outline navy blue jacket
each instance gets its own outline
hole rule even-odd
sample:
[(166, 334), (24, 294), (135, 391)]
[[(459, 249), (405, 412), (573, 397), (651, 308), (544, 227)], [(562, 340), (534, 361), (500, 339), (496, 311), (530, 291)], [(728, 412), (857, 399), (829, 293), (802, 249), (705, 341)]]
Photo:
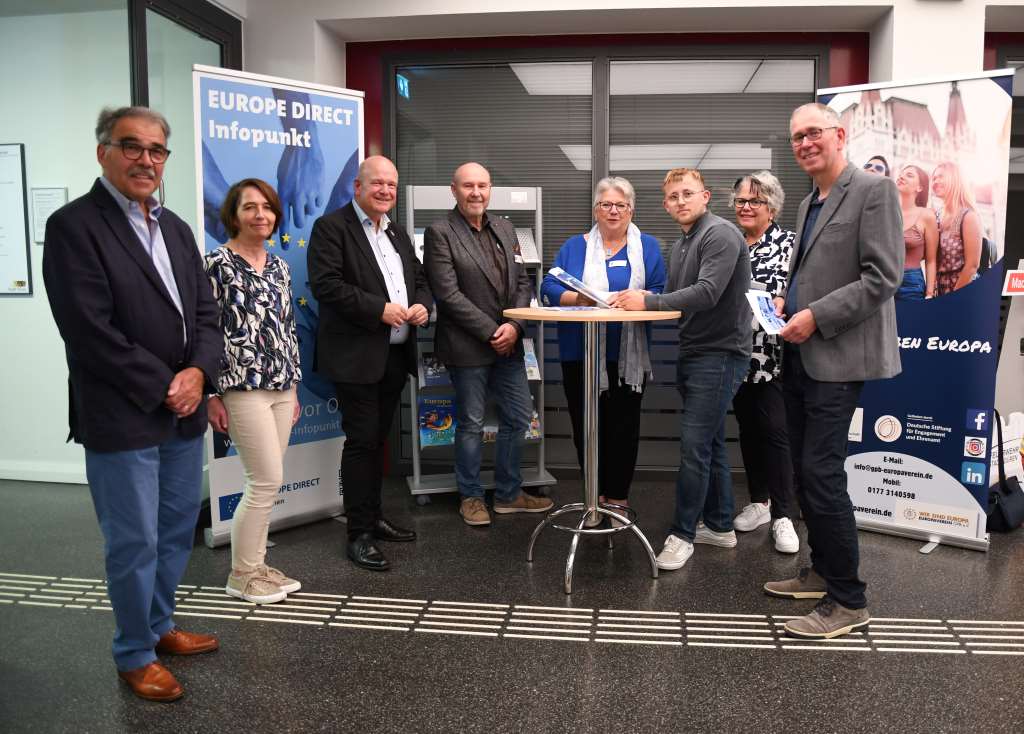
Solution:
[(213, 391), (224, 346), (218, 319), (218, 309), (193, 235), (186, 223), (166, 208), (158, 219), (182, 302), (186, 339), (182, 335), (182, 317), (123, 211), (98, 179), (90, 192), (59, 209), (47, 220), (42, 270), (51, 309), (65, 345), (69, 374), (69, 437), (92, 451), (133, 450), (155, 446), (175, 437), (192, 438), (205, 432), (207, 420), (205, 400), (193, 414), (180, 420), (163, 403), (174, 374), (187, 367), (197, 367), (205, 374), (208, 392)]

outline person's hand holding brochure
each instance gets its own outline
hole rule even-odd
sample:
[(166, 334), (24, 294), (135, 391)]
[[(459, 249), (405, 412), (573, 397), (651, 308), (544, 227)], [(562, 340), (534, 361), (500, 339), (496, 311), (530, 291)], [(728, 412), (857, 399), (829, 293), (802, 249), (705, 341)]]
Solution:
[(551, 275), (567, 288), (582, 294), (591, 300), (598, 306), (606, 309), (611, 308), (608, 302), (612, 294), (608, 292), (595, 289), (589, 286), (574, 276), (565, 271), (559, 267), (553, 267), (547, 272)]
[(765, 332), (770, 335), (779, 334), (786, 324), (785, 320), (776, 314), (773, 300), (770, 293), (763, 291), (751, 290), (746, 293), (746, 297), (758, 323)]

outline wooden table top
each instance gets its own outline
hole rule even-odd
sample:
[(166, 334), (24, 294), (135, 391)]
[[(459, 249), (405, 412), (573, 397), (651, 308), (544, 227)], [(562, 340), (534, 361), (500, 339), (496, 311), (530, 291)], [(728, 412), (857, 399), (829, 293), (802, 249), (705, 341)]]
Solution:
[(528, 307), (507, 309), (503, 313), (506, 317), (524, 320), (575, 322), (614, 322), (637, 321), (655, 321), (677, 319), (681, 316), (681, 311), (630, 311), (618, 309), (585, 308), (577, 310), (567, 310), (555, 307)]

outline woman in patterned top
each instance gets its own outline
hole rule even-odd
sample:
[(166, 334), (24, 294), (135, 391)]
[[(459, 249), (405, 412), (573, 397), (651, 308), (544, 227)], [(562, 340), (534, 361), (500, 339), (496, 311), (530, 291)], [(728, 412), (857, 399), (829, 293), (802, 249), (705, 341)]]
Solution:
[(942, 201), (942, 210), (939, 222), (939, 242), (938, 273), (936, 281), (936, 295), (943, 295), (968, 285), (974, 278), (979, 268), (983, 235), (981, 223), (969, 188), (964, 181), (958, 165), (950, 160), (938, 164), (932, 175), (932, 193)]
[(206, 255), (206, 269), (221, 310), (220, 322), (226, 339), (218, 383), (218, 394), (208, 401), (209, 422), (216, 432), (228, 432), (245, 469), (246, 483), (243, 497), (234, 514), (231, 533), (232, 569), (225, 588), (228, 595), (258, 604), (278, 602), (302, 587), (300, 583), (264, 563), (270, 514), (283, 479), (283, 460), (292, 427), (301, 413), (296, 387), (301, 378), (297, 338), (292, 304), (290, 271), (285, 261), (264, 249), (283, 214), (279, 198), (272, 187), (260, 179), (248, 178), (230, 187), (221, 208), (220, 217), (230, 237), (226, 244)]
[[(799, 540), (794, 527), (796, 512), (793, 489), (793, 476), (780, 375), (782, 348), (778, 336), (768, 336), (754, 321), (751, 369), (732, 402), (739, 427), (741, 451), (747, 476), (751, 502), (743, 508), (735, 520), (734, 526), (737, 531), (750, 531), (770, 522), (775, 548), (782, 553), (796, 553), (799, 549)], [(738, 223), (748, 243), (752, 273), (751, 288), (768, 290), (773, 298), (784, 295), (795, 233), (780, 227), (775, 221), (784, 203), (784, 192), (777, 178), (768, 171), (760, 171), (737, 179), (731, 197)]]
[[(928, 207), (929, 191), (929, 179), (924, 170), (914, 164), (906, 164), (900, 170), (895, 183), (900, 196), (904, 226), (905, 254), (904, 277), (895, 299), (900, 300), (919, 300), (932, 297), (935, 291), (937, 259), (939, 237), (935, 212)], [(922, 273), (922, 261), (925, 267)]]

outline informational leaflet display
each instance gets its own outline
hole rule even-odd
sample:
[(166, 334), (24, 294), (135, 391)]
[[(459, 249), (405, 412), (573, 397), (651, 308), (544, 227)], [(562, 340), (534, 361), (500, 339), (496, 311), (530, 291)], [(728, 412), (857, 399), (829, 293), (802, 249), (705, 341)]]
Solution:
[(32, 291), (26, 195), (24, 148), (23, 144), (1, 144), (0, 149), (0, 295), (29, 295)]
[[(332, 384), (312, 371), (319, 310), (308, 286), (306, 258), (309, 237), (315, 219), (350, 202), (355, 178), (363, 153), (363, 93), (335, 88), (196, 65), (193, 74), (200, 220), (204, 221), (206, 252), (221, 246), (228, 238), (219, 220), (219, 209), (230, 184), (251, 176), (269, 182), (279, 193), (284, 215), (267, 247), (270, 252), (284, 259), (290, 268), (303, 379), (298, 390), (303, 412), (293, 429), (285, 459), (284, 481), (271, 517), (271, 528), (285, 527), (341, 512), (340, 458), (343, 445), (341, 417)], [(212, 546), (229, 541), (230, 522), (244, 489), (244, 470), (227, 434), (213, 433), (210, 467), (210, 496), (212, 527), (206, 541)]]
[(846, 132), (846, 154), (855, 165), (893, 178), (902, 200), (907, 267), (896, 303), (902, 373), (893, 379), (867, 382), (851, 426), (846, 466), (849, 491), (860, 527), (981, 549), (988, 548), (985, 507), (992, 478), (989, 465), (998, 352), (999, 300), (1002, 287), (1009, 158), (1012, 71), (1002, 70), (972, 77), (904, 84), (892, 83), (820, 90), (818, 99), (838, 112)]

